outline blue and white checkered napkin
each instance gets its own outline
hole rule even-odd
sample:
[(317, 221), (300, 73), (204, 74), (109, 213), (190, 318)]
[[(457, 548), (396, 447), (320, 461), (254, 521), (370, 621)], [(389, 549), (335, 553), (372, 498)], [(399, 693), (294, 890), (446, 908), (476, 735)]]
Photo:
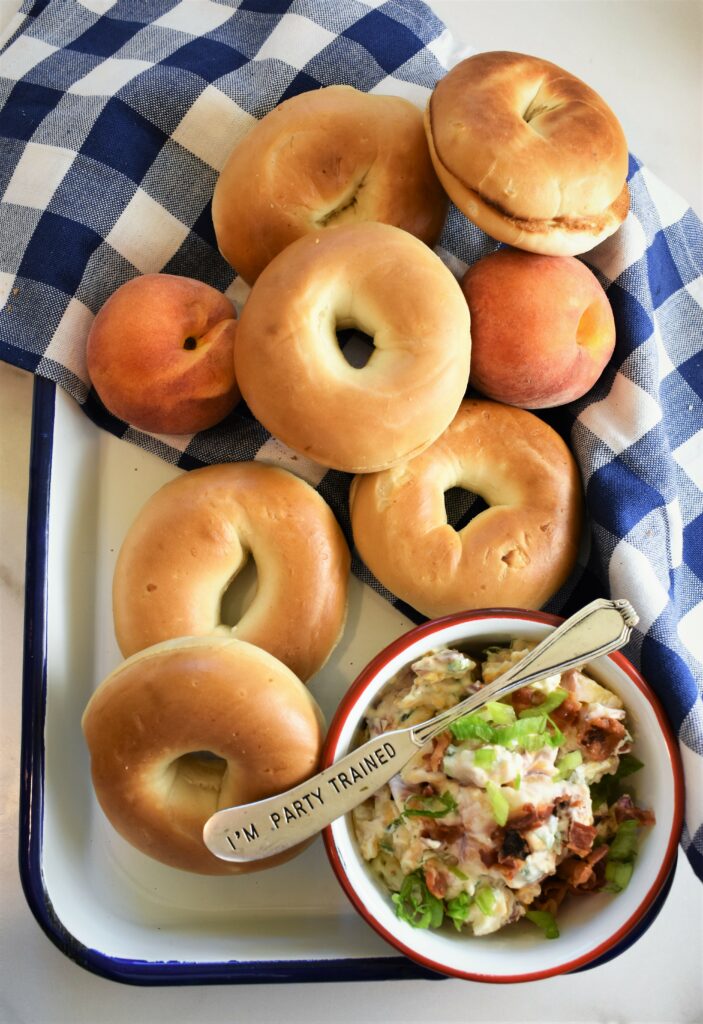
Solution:
[[(5, 360), (60, 383), (97, 424), (187, 469), (208, 463), (257, 457), (290, 467), (321, 490), (350, 536), (346, 502), (349, 478), (289, 454), (242, 406), (221, 426), (190, 438), (156, 437), (138, 432), (108, 415), (89, 388), (84, 343), (94, 314), (120, 284), (141, 273), (161, 271), (200, 278), (242, 303), (248, 291), (216, 251), (209, 204), (218, 173), (232, 145), (276, 103), (301, 91), (343, 82), (370, 92), (400, 94), (421, 105), (458, 54), (448, 31), (419, 0), (152, 0), (36, 0), (18, 15), (0, 59), (0, 353)], [(683, 844), (696, 871), (703, 878), (703, 349), (703, 229), (692, 211), (633, 158), (629, 169), (633, 209), (620, 231), (584, 258), (606, 287), (617, 318), (618, 342), (612, 363), (588, 397), (545, 416), (570, 442), (582, 470), (592, 528), (591, 551), (549, 608), (566, 615), (597, 595), (628, 597), (639, 611), (641, 623), (627, 652), (659, 694), (679, 737), (687, 780), (687, 813)], [(452, 208), (438, 251), (456, 274), (497, 245)], [(449, 492), (456, 526), (484, 507), (480, 500)], [(394, 601), (356, 559), (356, 573)]]

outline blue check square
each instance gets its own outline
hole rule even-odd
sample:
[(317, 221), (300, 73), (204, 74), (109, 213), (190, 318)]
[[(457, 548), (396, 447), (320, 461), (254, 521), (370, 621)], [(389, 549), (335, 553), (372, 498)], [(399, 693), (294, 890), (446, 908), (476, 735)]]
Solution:
[(227, 46), (219, 42), (204, 37), (195, 39), (181, 47), (163, 61), (163, 65), (179, 68), (200, 76), (208, 82), (212, 82), (237, 69), (248, 63), (247, 58), (231, 46)]
[(166, 136), (159, 128), (121, 100), (113, 97), (108, 102), (96, 120), (80, 152), (120, 172), (139, 185), (166, 140)]
[(373, 10), (347, 29), (343, 34), (361, 45), (366, 49), (386, 73), (391, 73), (417, 53), (422, 47), (422, 43), (412, 31), (378, 10)]

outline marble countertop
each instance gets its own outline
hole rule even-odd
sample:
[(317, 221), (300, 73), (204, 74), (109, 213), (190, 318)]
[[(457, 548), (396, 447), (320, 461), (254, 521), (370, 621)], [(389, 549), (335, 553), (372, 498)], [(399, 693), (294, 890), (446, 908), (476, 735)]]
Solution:
[[(188, 1021), (244, 1020), (367, 1021), (604, 1021), (691, 1022), (703, 1019), (703, 890), (682, 855), (669, 898), (655, 923), (638, 943), (614, 961), (592, 972), (525, 985), (495, 986), (458, 982), (397, 982), (148, 989), (131, 989), (86, 973), (53, 947), (33, 920), (22, 894), (16, 867), (25, 541), (32, 392), (30, 375), (0, 363), (0, 481), (0, 613), (2, 672), (0, 676), (0, 913), (3, 925), (0, 941), (0, 1022), (47, 1022)], [(702, 5), (684, 0), (621, 0), (555, 3), (533, 0), (436, 0), (431, 5), (461, 39), (479, 49), (517, 49), (552, 59), (585, 78), (606, 97), (624, 122), (633, 151), (703, 214), (703, 69)], [(16, 0), (0, 0), (0, 28), (16, 7)]]

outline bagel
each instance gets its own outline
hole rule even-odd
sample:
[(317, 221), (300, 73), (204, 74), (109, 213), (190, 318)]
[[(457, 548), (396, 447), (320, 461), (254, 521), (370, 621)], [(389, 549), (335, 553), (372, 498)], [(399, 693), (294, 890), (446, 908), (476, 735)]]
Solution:
[[(384, 469), (423, 450), (446, 428), (457, 410), (466, 388), (470, 361), (470, 319), (466, 302), (457, 282), (435, 253), (413, 236), (389, 225), (369, 223), (338, 227), (299, 239), (275, 258), (253, 287), (240, 318), (234, 364), (241, 392), (253, 413), (276, 438), (327, 467), (350, 472), (370, 472)], [(346, 327), (355, 327), (373, 337), (375, 349), (364, 368), (351, 367), (341, 352), (335, 331)]]
[[(353, 536), (360, 556), (384, 586), (426, 616), (433, 618), (467, 609), (509, 606), (538, 609), (564, 584), (577, 558), (582, 522), (581, 480), (572, 454), (554, 430), (531, 413), (489, 401), (471, 399), (464, 402), (450, 427), (425, 453), (386, 472), (358, 477), (353, 482), (350, 499)], [(455, 486), (478, 493), (490, 506), (457, 532), (447, 521), (443, 494)]]
[(222, 255), (250, 285), (274, 256), (297, 238), (325, 227), (360, 221), (378, 221), (404, 228), (431, 246), (439, 239), (449, 203), (433, 169), (422, 125), (422, 112), (401, 97), (365, 94), (348, 85), (335, 85), (294, 96), (279, 105), (254, 126), (230, 154), (214, 190), (212, 213), (217, 242)]
[(630, 204), (627, 186), (628, 152), (625, 136), (615, 115), (597, 93), (579, 79), (550, 62), (522, 54), (498, 51), (477, 54), (457, 64), (435, 87), (425, 112), (425, 127), (435, 171), (451, 199), (468, 218), (495, 239), (526, 250), (547, 255), (576, 255), (587, 251), (611, 235), (625, 219)]
[(322, 717), (315, 700), (293, 673), (269, 654), (249, 644), (225, 637), (180, 638), (148, 648), (119, 665), (100, 685), (88, 703), (81, 722), (91, 759), (91, 773), (98, 801), (110, 823), (128, 842), (154, 859), (180, 869), (205, 874), (232, 874), (271, 867), (293, 857), (303, 846), (262, 861), (236, 864), (219, 860), (205, 846), (201, 833), (208, 818), (219, 809), (263, 799), (292, 787), (311, 775), (317, 767), (323, 736)]
[[(283, 662), (301, 679), (308, 679), (321, 667), (339, 639), (345, 620), (350, 557), (346, 542), (330, 508), (311, 486), (283, 469), (252, 462), (211, 466), (184, 474), (157, 491), (145, 504), (129, 530), (120, 549), (113, 581), (113, 607), (116, 637), (124, 657), (160, 641), (187, 635), (232, 635), (263, 648)], [(221, 623), (221, 603), (225, 591), (251, 555), (257, 568), (258, 586), (254, 599), (235, 627)]]
[(127, 281), (113, 293), (95, 317), (87, 341), (86, 357), (89, 378), (108, 412), (141, 430), (162, 434), (189, 434), (210, 428), (221, 421), (234, 408), (240, 397), (234, 373), (233, 354), (237, 324), (237, 313), (230, 300), (208, 284), (190, 278), (167, 274), (147, 274)]

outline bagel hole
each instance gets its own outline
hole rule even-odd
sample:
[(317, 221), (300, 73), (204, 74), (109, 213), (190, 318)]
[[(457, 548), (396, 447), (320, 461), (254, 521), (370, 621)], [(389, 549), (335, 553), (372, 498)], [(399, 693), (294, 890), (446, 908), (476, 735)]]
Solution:
[(243, 617), (255, 598), (258, 587), (258, 575), (255, 560), (250, 556), (239, 571), (230, 580), (221, 598), (220, 611), (220, 624), (231, 627), (236, 626)]
[(201, 750), (184, 754), (174, 760), (170, 766), (174, 774), (174, 786), (179, 788), (193, 786), (202, 791), (208, 792), (219, 793), (227, 767), (227, 761), (211, 751)]
[(458, 531), (468, 524), (471, 520), (489, 507), (481, 497), (473, 492), (461, 486), (454, 486), (444, 491), (444, 504), (447, 523)]
[(354, 328), (336, 330), (337, 343), (347, 363), (354, 368), (360, 369), (367, 365), (375, 350), (373, 338), (362, 331)]
[(194, 336), (189, 336), (185, 338), (182, 348), (189, 351), (196, 349), (197, 345), (197, 340)]

